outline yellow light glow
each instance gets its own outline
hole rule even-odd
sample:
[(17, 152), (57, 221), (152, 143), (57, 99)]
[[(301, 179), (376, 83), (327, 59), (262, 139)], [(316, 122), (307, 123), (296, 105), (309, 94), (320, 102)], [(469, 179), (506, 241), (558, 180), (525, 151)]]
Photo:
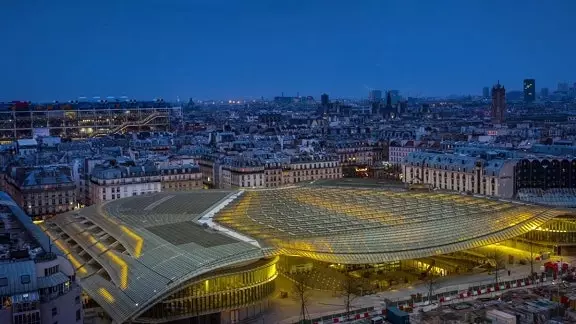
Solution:
[(69, 250), (59, 241), (54, 241), (55, 245), (60, 249), (67, 254), (66, 256), (70, 261), (76, 270), (82, 274), (86, 274), (88, 272), (87, 271), (83, 266), (76, 258), (72, 256)]
[(98, 292), (108, 303), (114, 303), (115, 301), (115, 299), (109, 291), (105, 288), (100, 288), (99, 287)]
[(100, 250), (101, 254), (108, 256), (120, 269), (120, 289), (125, 290), (128, 286), (128, 267), (127, 263), (113, 252), (106, 248), (102, 243), (98, 241), (91, 235), (87, 234), (88, 239), (90, 243), (94, 244), (95, 247)]
[(121, 269), (120, 280), (120, 287), (123, 291), (124, 290), (128, 287), (128, 266), (125, 261), (110, 251), (108, 251), (107, 254), (116, 264), (118, 264)]
[(277, 267), (276, 263), (273, 263), (268, 269), (267, 278), (274, 278), (277, 274)]
[(143, 245), (143, 241), (142, 237), (141, 237), (129, 229), (125, 226), (121, 226), (122, 231), (126, 234), (131, 238), (136, 241), (136, 244), (134, 250), (134, 256), (135, 258), (139, 258), (141, 254)]
[(59, 240), (56, 240), (51, 234), (51, 233), (46, 230), (46, 225), (45, 227), (44, 223), (40, 223), (39, 226), (50, 238), (53, 243), (63, 252), (67, 255), (66, 256), (70, 261), (75, 269), (81, 274), (87, 274), (87, 270), (83, 267), (82, 263), (78, 261), (75, 257), (71, 255), (71, 251)]

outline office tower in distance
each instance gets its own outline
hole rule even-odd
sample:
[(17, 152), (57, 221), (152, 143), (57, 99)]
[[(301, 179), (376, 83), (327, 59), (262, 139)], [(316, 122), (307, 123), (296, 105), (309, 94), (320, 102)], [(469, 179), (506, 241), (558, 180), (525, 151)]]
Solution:
[(495, 124), (500, 124), (504, 122), (505, 113), (506, 107), (506, 92), (504, 87), (498, 82), (492, 89), (492, 95), (491, 114), (492, 122)]
[(317, 111), (319, 115), (327, 115), (330, 109), (330, 102), (328, 94), (325, 93), (321, 95), (321, 103), (319, 107), (318, 105), (318, 109)]
[(321, 95), (321, 105), (324, 106), (328, 106), (330, 101), (329, 102), (329, 98), (328, 94), (325, 93)]
[(382, 99), (382, 91), (380, 90), (370, 90), (369, 93), (369, 101), (372, 102), (380, 102)]
[(558, 83), (557, 92), (564, 93), (568, 93), (569, 89), (569, 85), (568, 82), (560, 82)]
[(534, 102), (536, 98), (535, 89), (535, 79), (526, 79), (523, 81), (524, 101), (528, 103)]
[(484, 87), (482, 91), (482, 97), (485, 98), (489, 98), (490, 96), (490, 88), (488, 87)]
[(387, 93), (389, 93), (391, 97), (391, 104), (394, 105), (398, 104), (401, 99), (400, 91), (398, 90), (391, 90)]
[(545, 99), (549, 97), (549, 89), (547, 88), (541, 88), (540, 97), (543, 99)]

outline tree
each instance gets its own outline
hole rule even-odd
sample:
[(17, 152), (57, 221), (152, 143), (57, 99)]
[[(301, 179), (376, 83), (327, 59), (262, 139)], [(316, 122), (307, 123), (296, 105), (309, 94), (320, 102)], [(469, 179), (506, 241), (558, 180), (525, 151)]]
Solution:
[(499, 270), (505, 268), (505, 264), (504, 255), (502, 252), (497, 249), (495, 249), (493, 254), (492, 257), (493, 262), (494, 260), (494, 264), (495, 270), (494, 268), (495, 280), (495, 285), (499, 285)]
[(293, 297), (300, 305), (300, 322), (304, 322), (307, 318), (308, 312), (307, 306), (308, 307), (311, 290), (309, 283), (309, 276), (305, 273), (298, 273), (294, 278), (294, 284), (292, 288), (293, 292)]
[(534, 260), (533, 247), (533, 243), (531, 242), (529, 242), (530, 250), (530, 270), (531, 268), (530, 277), (531, 279), (534, 275)]
[(431, 303), (432, 305), (432, 298), (434, 295), (434, 290), (436, 287), (436, 279), (432, 276), (428, 276), (425, 282), (427, 290), (428, 301), (430, 305)]
[(345, 280), (342, 282), (341, 291), (341, 295), (344, 299), (346, 318), (349, 317), (353, 301), (362, 295), (364, 288), (364, 281), (360, 278), (354, 277), (350, 275), (347, 275)]

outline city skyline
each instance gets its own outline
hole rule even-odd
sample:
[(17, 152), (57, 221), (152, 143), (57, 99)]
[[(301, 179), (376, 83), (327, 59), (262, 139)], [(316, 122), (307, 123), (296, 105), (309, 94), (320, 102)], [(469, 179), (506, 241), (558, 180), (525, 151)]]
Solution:
[[(167, 7), (154, 0), (144, 5), (128, 2), (103, 1), (96, 6), (63, 0), (49, 5), (38, 3), (12, 3), (5, 5), (6, 19), (0, 22), (0, 35), (13, 49), (6, 52), (0, 68), (9, 77), (0, 82), (0, 100), (68, 100), (82, 96), (126, 95), (132, 98), (162, 97), (171, 100), (189, 98), (247, 98), (272, 97), (281, 93), (319, 96), (324, 91), (334, 97), (365, 98), (369, 89), (398, 89), (407, 96), (447, 96), (451, 94), (478, 94), (483, 86), (491, 86), (497, 79), (508, 88), (522, 90), (522, 79), (535, 78), (539, 86), (554, 89), (559, 82), (574, 79), (576, 66), (570, 55), (574, 48), (567, 40), (570, 36), (570, 14), (576, 7), (574, 2), (562, 1), (555, 6), (542, 6), (538, 1), (525, 1), (521, 13), (512, 5), (489, 1), (462, 4), (450, 1), (435, 4), (391, 1), (384, 3), (373, 1), (351, 4), (341, 1), (292, 2), (288, 4), (265, 4), (259, 1), (237, 4), (227, 1), (173, 1)], [(530, 22), (530, 33), (517, 27), (523, 22)]]
[[(366, 93), (352, 97), (348, 97), (331, 94), (327, 91), (311, 94), (298, 91), (295, 93), (288, 93), (282, 92), (278, 93), (274, 93), (268, 96), (255, 95), (251, 96), (217, 97), (188, 97), (177, 95), (172, 98), (166, 98), (162, 96), (154, 96), (134, 97), (126, 95), (110, 95), (78, 96), (64, 97), (32, 101), (25, 98), (0, 98), (0, 102), (23, 101), (28, 101), (42, 103), (57, 102), (62, 103), (75, 101), (94, 102), (102, 100), (111, 101), (129, 101), (133, 100), (144, 101), (148, 101), (163, 100), (167, 102), (186, 102), (192, 99), (196, 101), (219, 101), (224, 102), (234, 100), (245, 102), (265, 100), (268, 101), (272, 100), (276, 97), (313, 97), (316, 101), (320, 102), (322, 94), (328, 94), (331, 99), (358, 100), (370, 100), (371, 93), (375, 91), (379, 91), (385, 94), (390, 91), (397, 92), (404, 98), (410, 97), (419, 98), (441, 98), (464, 97), (470, 96), (475, 97), (486, 97), (484, 92), (486, 88), (490, 89), (501, 81), (498, 80), (489, 86), (484, 86), (475, 92), (467, 93), (454, 93), (443, 95), (424, 95), (417, 93), (404, 92), (398, 89), (376, 88), (367, 88)], [(541, 95), (540, 90), (556, 92), (561, 84), (565, 84), (571, 87), (573, 83), (561, 80), (558, 84), (550, 87), (537, 85), (535, 88), (537, 92), (536, 96)], [(507, 93), (513, 92), (518, 93), (524, 90), (520, 87), (513, 86), (507, 89)]]

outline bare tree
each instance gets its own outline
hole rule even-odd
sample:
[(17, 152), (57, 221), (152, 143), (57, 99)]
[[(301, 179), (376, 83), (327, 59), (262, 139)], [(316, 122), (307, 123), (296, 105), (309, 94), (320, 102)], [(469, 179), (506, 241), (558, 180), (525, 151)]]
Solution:
[(531, 242), (529, 242), (530, 250), (530, 267), (531, 271), (530, 274), (530, 278), (532, 278), (534, 274), (534, 260), (533, 247), (533, 243)]
[(351, 276), (352, 275), (347, 275), (345, 280), (342, 282), (341, 291), (341, 295), (344, 299), (346, 318), (348, 318), (350, 314), (352, 306), (353, 301), (362, 295), (365, 287), (363, 279)]
[(499, 270), (500, 270), (506, 267), (505, 266), (504, 254), (500, 251), (496, 249), (495, 248), (492, 258), (494, 262), (494, 267), (495, 267), (494, 271), (495, 277), (495, 285), (499, 285)]
[(436, 287), (436, 279), (432, 276), (428, 276), (425, 282), (427, 290), (427, 295), (429, 304), (432, 304), (432, 298), (434, 295), (434, 290)]
[(293, 291), (293, 297), (300, 305), (300, 322), (306, 321), (308, 314), (308, 307), (311, 290), (309, 283), (309, 278), (308, 274), (304, 273), (298, 273), (294, 278), (294, 284), (292, 289)]

